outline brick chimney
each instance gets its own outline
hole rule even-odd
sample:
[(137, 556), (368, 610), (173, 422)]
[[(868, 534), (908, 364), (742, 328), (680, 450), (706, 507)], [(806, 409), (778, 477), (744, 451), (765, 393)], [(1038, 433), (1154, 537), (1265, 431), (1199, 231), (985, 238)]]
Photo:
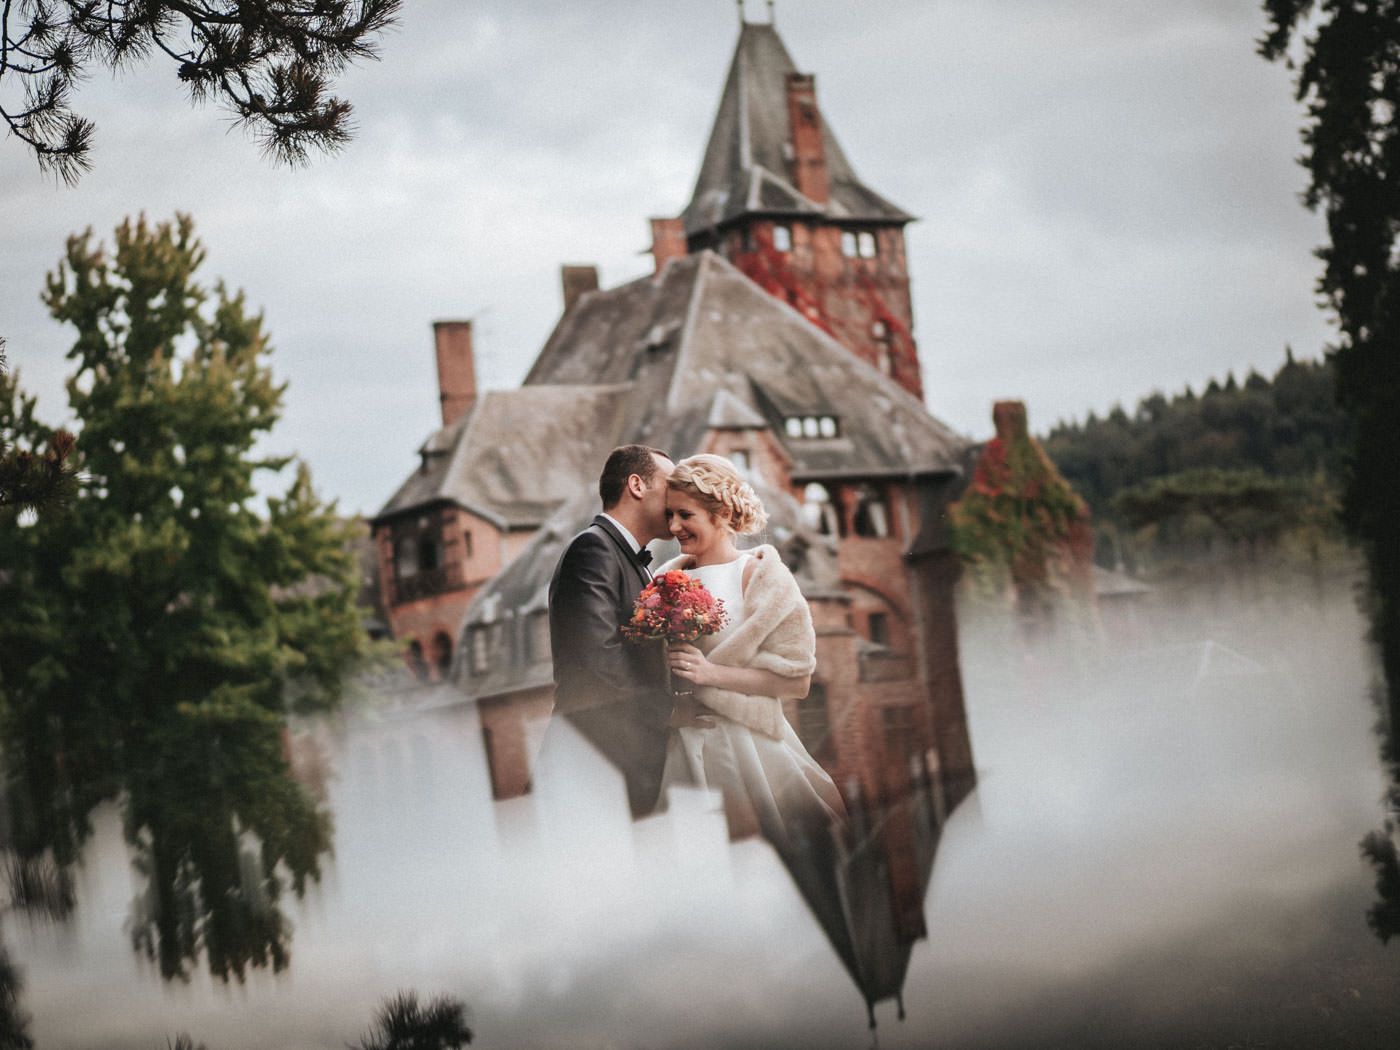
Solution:
[(993, 420), (998, 438), (1005, 444), (1012, 444), (1028, 438), (1028, 424), (1027, 411), (1024, 402), (1017, 400), (1004, 400), (995, 402), (993, 408)]
[(433, 323), (442, 420), (443, 426), (449, 426), (465, 415), (470, 410), (476, 399), (477, 391), (472, 340), (472, 322), (466, 321), (439, 321)]
[(650, 218), (652, 240), (651, 253), (654, 259), (654, 272), (659, 274), (669, 260), (685, 256), (689, 252), (682, 219), (678, 218)]
[(563, 309), (566, 314), (584, 293), (599, 290), (599, 277), (597, 267), (593, 265), (566, 265), (561, 266), (561, 274), (563, 298)]
[(816, 203), (826, 203), (831, 195), (823, 141), (822, 120), (815, 98), (815, 78), (812, 74), (790, 73), (786, 77), (788, 109), (792, 151), (791, 166), (791, 179), (798, 191)]

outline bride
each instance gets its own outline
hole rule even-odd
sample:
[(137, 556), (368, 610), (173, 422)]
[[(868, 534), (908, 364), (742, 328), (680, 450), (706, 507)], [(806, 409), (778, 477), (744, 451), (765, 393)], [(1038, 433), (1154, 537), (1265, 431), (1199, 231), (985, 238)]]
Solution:
[(663, 785), (687, 784), (721, 791), (732, 836), (758, 831), (778, 846), (845, 817), (842, 800), (830, 777), (808, 753), (783, 713), (782, 702), (807, 696), (815, 663), (815, 636), (808, 607), (793, 576), (770, 544), (740, 553), (734, 536), (759, 533), (768, 519), (756, 494), (726, 458), (701, 454), (680, 461), (668, 481), (666, 515), (670, 533), (680, 543), (681, 555), (656, 570), (683, 569), (724, 602), (729, 621), (723, 630), (693, 645), (673, 644), (668, 657), (672, 677), (692, 683), (702, 716), (674, 731), (669, 743)]

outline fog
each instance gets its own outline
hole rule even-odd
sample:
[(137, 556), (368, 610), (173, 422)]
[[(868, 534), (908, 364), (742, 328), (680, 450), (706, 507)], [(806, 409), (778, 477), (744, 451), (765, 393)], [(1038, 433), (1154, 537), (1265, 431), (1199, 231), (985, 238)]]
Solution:
[[(998, 608), (964, 603), (961, 658), (978, 787), (947, 814), (939, 791), (867, 826), (870, 842), (905, 818), (915, 821), (925, 931), (883, 962), (902, 974), (903, 1021), (894, 998), (875, 1002), (872, 1034), (861, 992), (779, 855), (757, 836), (731, 842), (714, 797), (677, 792), (667, 813), (631, 822), (621, 779), (582, 738), (555, 726), (527, 797), (494, 802), (477, 709), (444, 691), (358, 709), (296, 729), (297, 765), (313, 785), (322, 779), (335, 826), (333, 856), (304, 900), (282, 899), (293, 926), (288, 969), (224, 987), (197, 964), (188, 983), (165, 983), (132, 949), (125, 923), (143, 879), (131, 869), (116, 811), (102, 811), (80, 875), (76, 915), (65, 925), (9, 917), (4, 931), (40, 1047), (154, 1048), (184, 1031), (213, 1050), (237, 1047), (342, 1047), (365, 1030), (377, 1002), (400, 987), (464, 998), (481, 1047), (882, 1047), (1384, 1045), (1400, 1023), (1400, 982), (1393, 959), (1365, 925), (1373, 878), (1356, 845), (1380, 821), (1382, 788), (1365, 629), (1347, 578), (1298, 583), (1248, 576), (1193, 589), (1160, 588), (1123, 608), (1104, 605), (1095, 625), (1029, 643)], [(865, 879), (852, 859), (845, 891), (854, 898), (894, 876)], [(856, 931), (884, 945), (889, 931)]]

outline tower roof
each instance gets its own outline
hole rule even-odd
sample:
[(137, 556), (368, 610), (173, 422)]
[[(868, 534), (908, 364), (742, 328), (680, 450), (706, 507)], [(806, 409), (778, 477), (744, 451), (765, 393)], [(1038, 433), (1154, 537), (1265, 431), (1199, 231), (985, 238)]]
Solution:
[(867, 187), (856, 175), (823, 117), (822, 137), (830, 188), (830, 200), (817, 202), (799, 192), (789, 175), (789, 161), (793, 153), (787, 96), (787, 76), (798, 71), (773, 24), (743, 23), (691, 201), (681, 214), (687, 235), (703, 232), (746, 214), (809, 215), (841, 220), (905, 223), (914, 217)]

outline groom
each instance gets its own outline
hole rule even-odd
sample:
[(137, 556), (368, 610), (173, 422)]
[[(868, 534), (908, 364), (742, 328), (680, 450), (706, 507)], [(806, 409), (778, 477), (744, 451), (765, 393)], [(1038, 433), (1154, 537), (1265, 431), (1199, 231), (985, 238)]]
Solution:
[(565, 716), (623, 773), (633, 818), (652, 812), (658, 799), (672, 708), (663, 654), (659, 646), (624, 644), (618, 629), (631, 615), (637, 595), (650, 579), (648, 542), (669, 537), (665, 516), (666, 482), (675, 465), (664, 452), (639, 445), (626, 445), (611, 451), (598, 482), (603, 511), (568, 544), (555, 570), (549, 587), (549, 620), (557, 713)]

